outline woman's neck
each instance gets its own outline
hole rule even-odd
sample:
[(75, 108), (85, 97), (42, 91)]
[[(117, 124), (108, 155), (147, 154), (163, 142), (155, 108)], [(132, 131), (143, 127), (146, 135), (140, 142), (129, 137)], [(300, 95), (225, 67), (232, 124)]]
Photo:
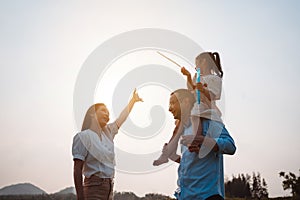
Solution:
[(88, 128), (91, 130), (97, 133), (98, 134), (100, 134), (103, 128), (99, 126), (101, 125), (98, 124), (98, 121), (97, 123), (94, 119), (91, 123), (90, 127)]

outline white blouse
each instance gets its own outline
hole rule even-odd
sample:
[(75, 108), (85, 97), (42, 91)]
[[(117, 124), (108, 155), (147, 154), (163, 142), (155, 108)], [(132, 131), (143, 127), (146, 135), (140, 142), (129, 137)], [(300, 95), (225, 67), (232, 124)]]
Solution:
[(102, 178), (113, 178), (115, 171), (114, 169), (115, 165), (115, 158), (113, 138), (118, 131), (118, 127), (115, 123), (111, 123), (104, 128), (99, 135), (95, 132), (89, 129), (82, 131), (78, 133), (74, 136), (73, 141), (72, 151), (73, 159), (79, 159), (84, 161), (83, 170), (83, 175), (88, 178), (92, 175), (96, 175)]

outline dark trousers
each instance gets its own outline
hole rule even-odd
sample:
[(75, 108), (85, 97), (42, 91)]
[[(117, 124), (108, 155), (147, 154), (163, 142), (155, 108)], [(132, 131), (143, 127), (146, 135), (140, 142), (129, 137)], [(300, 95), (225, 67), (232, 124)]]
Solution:
[(113, 180), (109, 178), (101, 178), (97, 176), (93, 175), (89, 178), (85, 178), (84, 183), (84, 194), (85, 200), (112, 200), (113, 198)]
[(214, 195), (209, 197), (205, 200), (224, 200), (224, 198), (222, 196), (218, 195)]

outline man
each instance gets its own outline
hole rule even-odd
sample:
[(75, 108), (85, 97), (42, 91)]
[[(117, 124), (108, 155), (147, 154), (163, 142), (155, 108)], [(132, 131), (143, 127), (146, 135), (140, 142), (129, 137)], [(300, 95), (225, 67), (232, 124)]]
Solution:
[(224, 188), (223, 156), (223, 154), (228, 154), (232, 155), (235, 153), (236, 149), (234, 142), (223, 124), (219, 122), (210, 120), (202, 119), (203, 135), (199, 137), (201, 147), (199, 154), (193, 152), (189, 152), (188, 147), (194, 139), (192, 123), (191, 125), (190, 113), (195, 101), (193, 94), (191, 94), (189, 90), (184, 89), (180, 89), (171, 93), (169, 108), (169, 111), (173, 114), (174, 118), (180, 120), (183, 126), (183, 130), (181, 142), (182, 146), (181, 147), (182, 156), (178, 170), (178, 182), (179, 188), (175, 194), (176, 198), (180, 200), (223, 200), (225, 195)]

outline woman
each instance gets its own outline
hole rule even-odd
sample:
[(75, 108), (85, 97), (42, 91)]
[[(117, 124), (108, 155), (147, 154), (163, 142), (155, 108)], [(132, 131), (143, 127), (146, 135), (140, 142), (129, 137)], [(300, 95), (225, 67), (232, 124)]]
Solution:
[[(111, 200), (113, 195), (113, 183), (115, 160), (113, 140), (119, 129), (128, 116), (133, 107), (136, 102), (143, 101), (134, 90), (132, 98), (128, 104), (117, 119), (112, 123), (107, 124), (109, 120), (109, 112), (104, 103), (98, 103), (93, 105), (88, 109), (83, 122), (82, 130), (74, 136), (73, 141), (72, 152), (74, 163), (74, 181), (78, 200)], [(83, 181), (82, 175), (86, 176)]]

